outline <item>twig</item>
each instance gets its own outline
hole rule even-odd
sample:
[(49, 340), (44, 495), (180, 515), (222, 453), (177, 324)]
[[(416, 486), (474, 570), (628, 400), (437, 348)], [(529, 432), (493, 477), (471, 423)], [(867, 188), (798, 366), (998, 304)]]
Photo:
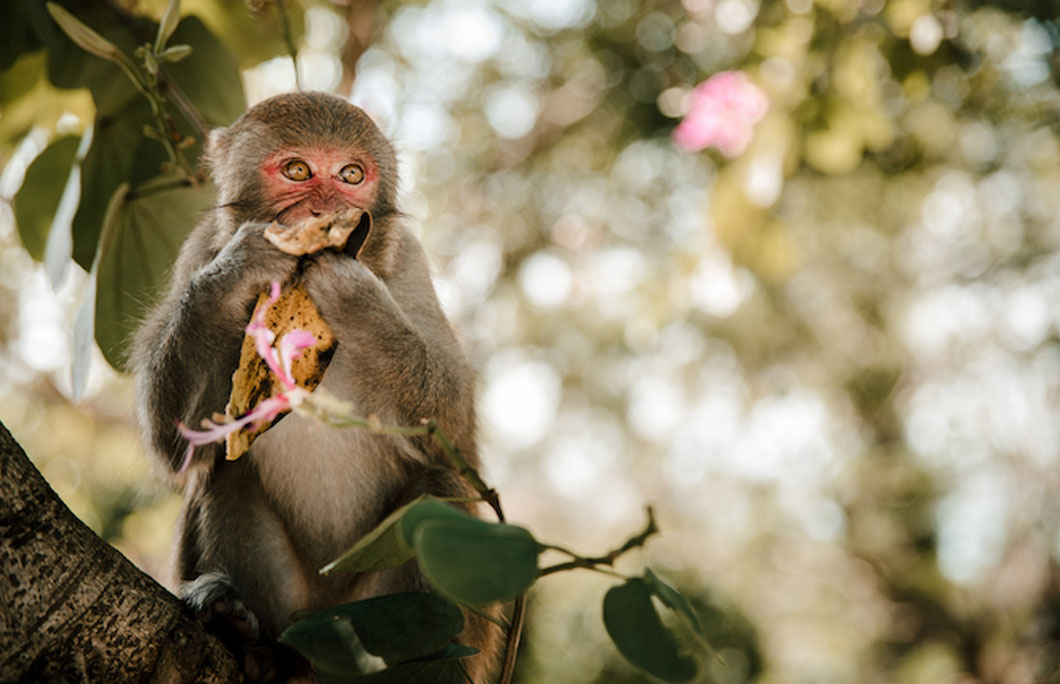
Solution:
[(295, 45), (289, 19), (284, 4), (284, 0), (276, 0), (276, 4), (280, 19), (282, 28), (281, 30), (283, 39), (292, 60), (292, 65), (294, 69), (295, 85), (298, 91), (302, 91), (301, 81), (299, 73), (297, 58), (297, 49)]
[(158, 75), (160, 89), (166, 92), (172, 102), (180, 111), (184, 115), (185, 119), (199, 131), (200, 139), (205, 142), (209, 134), (211, 127), (207, 121), (175, 81), (169, 75), (160, 65)]
[(562, 552), (573, 557), (572, 560), (546, 567), (539, 571), (539, 577), (543, 577), (554, 573), (578, 568), (589, 569), (608, 574), (619, 574), (600, 566), (612, 567), (616, 559), (631, 549), (642, 546), (650, 536), (658, 532), (654, 516), (653, 509), (649, 506), (647, 510), (648, 521), (643, 531), (627, 540), (622, 546), (598, 557), (583, 557), (561, 547), (549, 545), (544, 547)]
[(471, 466), (434, 420), (428, 420), (425, 426), (428, 434), (432, 436), (449, 458), (456, 469), (478, 492), (494, 511), (500, 522), (505, 522), (505, 518), (501, 508), (497, 492), (486, 484), (478, 473), (476, 469)]
[[(160, 64), (158, 76), (160, 86), (172, 96), (173, 103), (193, 126), (198, 129), (202, 140), (205, 140), (210, 128), (206, 120), (182, 90), (169, 76)], [(106, 0), (107, 7), (138, 43), (151, 43), (152, 35), (141, 25), (124, 9), (112, 0)]]
[(525, 619), (526, 603), (526, 596), (525, 592), (518, 595), (514, 603), (511, 621), (506, 642), (504, 659), (500, 675), (497, 684), (509, 684), (512, 679)]

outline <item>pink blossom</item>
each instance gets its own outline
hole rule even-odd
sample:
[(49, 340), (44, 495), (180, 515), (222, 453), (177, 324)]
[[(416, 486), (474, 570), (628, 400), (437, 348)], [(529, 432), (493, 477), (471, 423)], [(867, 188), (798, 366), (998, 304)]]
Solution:
[(178, 431), (190, 443), (177, 473), (182, 474), (189, 467), (195, 447), (221, 441), (230, 434), (250, 425), (252, 429), (258, 429), (270, 423), (293, 406), (292, 397), (286, 392), (282, 392), (276, 396), (264, 399), (252, 410), (240, 418), (219, 424), (209, 419), (203, 420), (203, 426), (207, 429), (199, 431), (193, 430), (178, 422)]
[(295, 329), (284, 335), (279, 342), (279, 354), (282, 372), (280, 376), (288, 390), (293, 389), (295, 385), (291, 369), (293, 359), (300, 357), (303, 349), (311, 347), (317, 342), (315, 335), (307, 330)]
[(717, 147), (726, 157), (733, 158), (743, 153), (751, 141), (754, 125), (763, 118), (769, 106), (769, 101), (764, 91), (754, 84), (745, 73), (738, 71), (728, 71), (718, 73), (696, 86), (689, 95), (690, 104), (687, 114), (673, 132), (673, 141), (679, 146), (692, 151), (697, 151), (712, 146)]
[(275, 334), (265, 325), (265, 312), (280, 298), (280, 284), (274, 281), (271, 286), (269, 299), (256, 308), (245, 332), (254, 338), (256, 350), (271, 371), (284, 384), (284, 388), (278, 395), (263, 400), (253, 409), (241, 417), (225, 422), (218, 423), (208, 419), (203, 421), (204, 430), (193, 430), (178, 422), (178, 431), (190, 443), (178, 473), (183, 473), (188, 468), (195, 447), (223, 440), (230, 434), (250, 425), (252, 429), (259, 429), (271, 423), (280, 415), (300, 403), (305, 391), (296, 385), (291, 369), (293, 359), (300, 357), (303, 349), (313, 346), (316, 342), (316, 337), (308, 331), (297, 329), (287, 333), (274, 346)]

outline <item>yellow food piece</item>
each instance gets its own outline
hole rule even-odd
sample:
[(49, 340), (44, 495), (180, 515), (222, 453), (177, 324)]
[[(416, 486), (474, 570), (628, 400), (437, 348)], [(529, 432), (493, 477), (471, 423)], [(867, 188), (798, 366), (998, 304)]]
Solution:
[[(296, 285), (282, 292), (278, 301), (269, 307), (265, 315), (265, 325), (275, 333), (277, 341), (289, 331), (296, 329), (307, 330), (318, 339), (315, 345), (303, 350), (301, 356), (293, 360), (291, 371), (297, 385), (311, 391), (320, 383), (336, 343), (332, 330), (323, 319), (303, 285)], [(272, 374), (264, 360), (257, 354), (254, 338), (246, 334), (242, 344), (239, 364), (232, 378), (232, 390), (226, 412), (229, 417), (237, 418), (247, 413), (264, 400), (280, 394), (284, 388), (282, 382)], [(256, 430), (249, 427), (230, 433), (226, 438), (226, 458), (233, 461), (246, 453), (254, 439), (271, 426), (264, 426)], [(256, 308), (267, 302), (268, 296), (264, 293), (259, 296)]]

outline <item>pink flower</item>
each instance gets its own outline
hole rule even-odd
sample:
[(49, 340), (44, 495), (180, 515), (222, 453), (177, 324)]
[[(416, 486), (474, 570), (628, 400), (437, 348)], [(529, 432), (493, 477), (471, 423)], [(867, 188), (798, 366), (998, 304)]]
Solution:
[(727, 71), (718, 73), (696, 86), (689, 95), (690, 105), (687, 114), (673, 132), (673, 141), (679, 146), (692, 151), (697, 151), (712, 146), (717, 147), (726, 157), (733, 158), (743, 153), (751, 141), (754, 125), (763, 118), (770, 104), (765, 93), (749, 79), (745, 73), (738, 71)]
[(293, 406), (293, 397), (286, 392), (282, 392), (276, 396), (263, 400), (252, 410), (240, 418), (227, 422), (217, 423), (209, 419), (203, 420), (203, 426), (207, 429), (200, 431), (192, 430), (178, 421), (178, 432), (190, 442), (177, 474), (183, 474), (190, 464), (195, 447), (221, 441), (229, 434), (242, 429), (249, 424), (254, 430), (270, 423)]
[(274, 281), (271, 286), (269, 299), (256, 308), (245, 332), (254, 338), (257, 352), (266, 363), (271, 372), (283, 383), (285, 389), (275, 396), (265, 399), (245, 415), (230, 421), (218, 423), (208, 419), (203, 421), (204, 431), (193, 430), (178, 422), (178, 431), (189, 443), (187, 451), (178, 472), (182, 474), (189, 467), (195, 447), (224, 440), (227, 435), (250, 425), (252, 429), (258, 429), (271, 423), (280, 415), (300, 403), (305, 391), (298, 387), (291, 372), (292, 360), (301, 356), (303, 349), (313, 346), (316, 342), (315, 336), (307, 331), (297, 329), (286, 333), (274, 347), (275, 335), (265, 324), (265, 312), (280, 298), (280, 284)]

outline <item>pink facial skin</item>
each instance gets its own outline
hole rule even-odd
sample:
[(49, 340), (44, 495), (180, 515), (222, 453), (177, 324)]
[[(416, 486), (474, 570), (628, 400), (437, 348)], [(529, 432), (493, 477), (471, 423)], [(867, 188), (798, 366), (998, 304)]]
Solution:
[[(353, 207), (367, 209), (373, 204), (378, 181), (378, 170), (371, 158), (355, 150), (330, 148), (283, 149), (264, 161), (262, 171), (269, 197), (273, 198), (277, 220), (286, 225), (293, 225), (303, 220)], [(286, 177), (283, 172), (284, 168), (293, 161), (302, 161), (309, 167), (310, 176), (304, 180), (298, 181)], [(338, 173), (348, 164), (359, 164), (364, 171), (364, 178), (360, 183), (352, 184), (343, 180)]]

